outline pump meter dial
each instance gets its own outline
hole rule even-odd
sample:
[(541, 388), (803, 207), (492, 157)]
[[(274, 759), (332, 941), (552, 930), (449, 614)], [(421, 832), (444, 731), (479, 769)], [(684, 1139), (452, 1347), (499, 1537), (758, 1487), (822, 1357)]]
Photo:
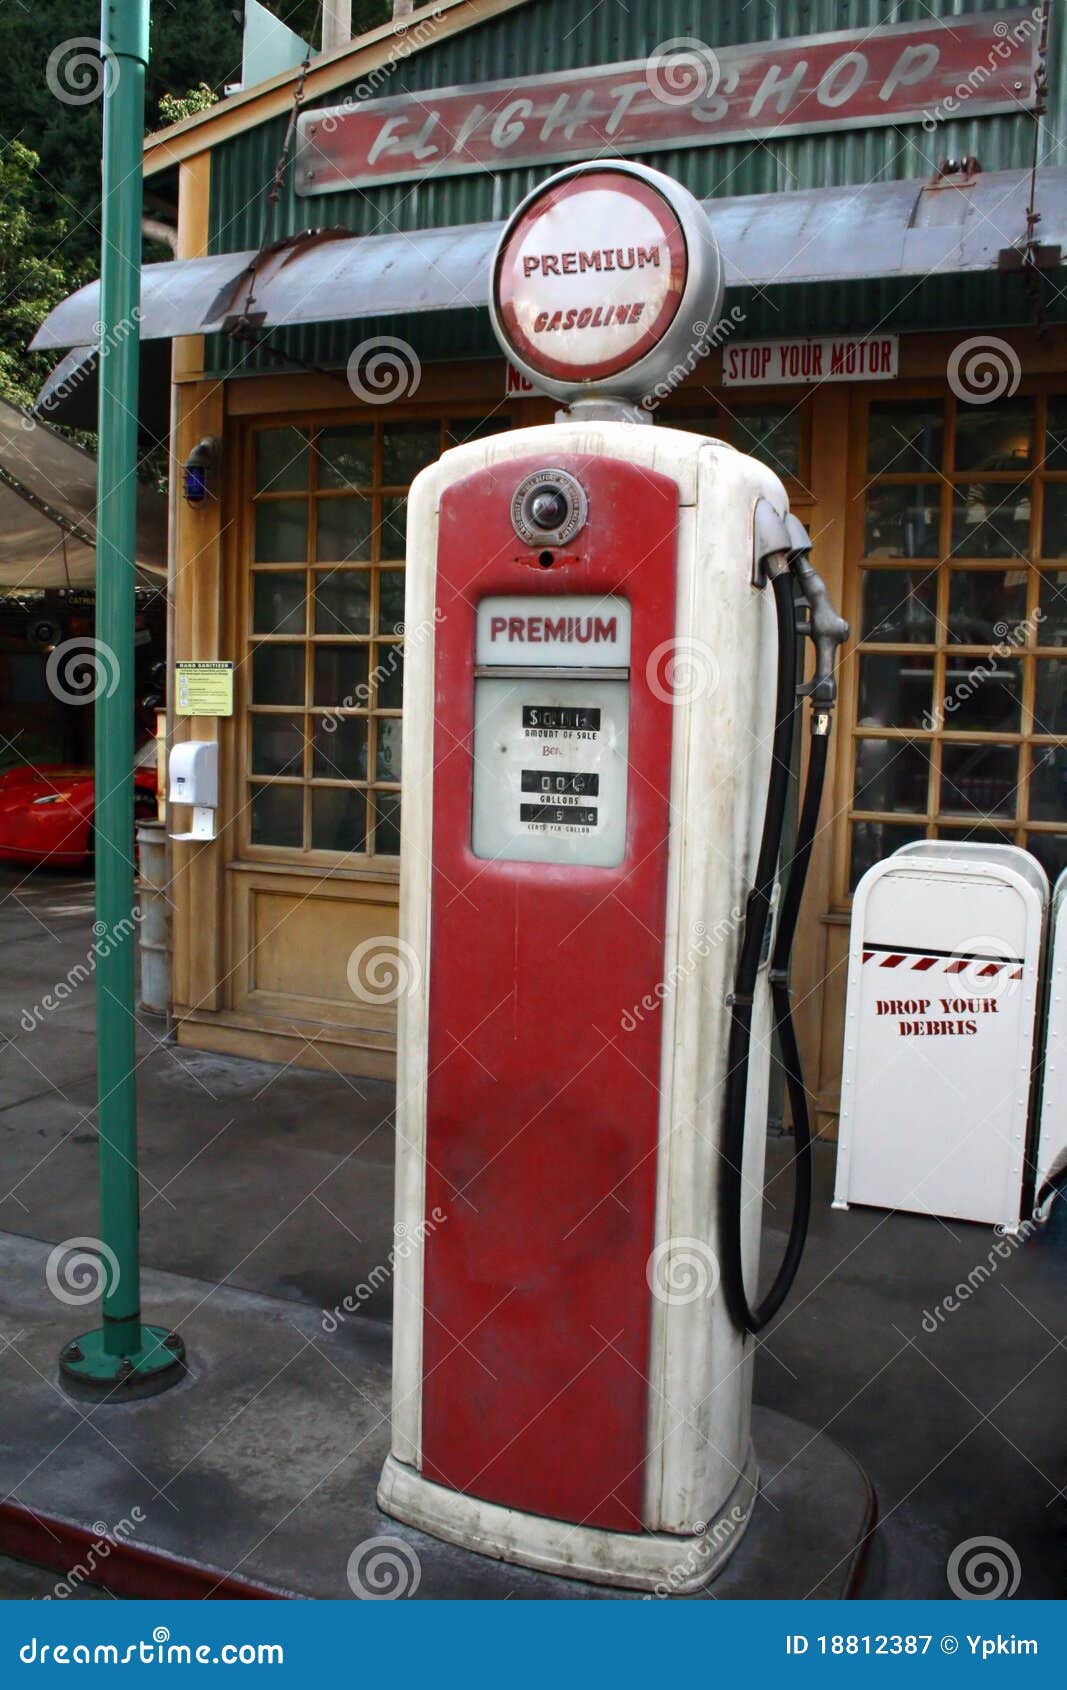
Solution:
[(574, 476), (565, 471), (548, 468), (534, 472), (525, 478), (516, 489), (511, 501), (511, 519), (516, 532), (525, 543), (531, 546), (558, 546), (566, 544), (583, 528), (587, 519), (588, 507), (585, 491)]

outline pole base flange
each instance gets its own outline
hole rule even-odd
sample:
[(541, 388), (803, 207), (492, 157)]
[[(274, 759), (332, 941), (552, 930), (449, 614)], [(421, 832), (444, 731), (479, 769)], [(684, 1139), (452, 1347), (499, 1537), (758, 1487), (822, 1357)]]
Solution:
[(121, 1403), (154, 1395), (179, 1382), (185, 1375), (185, 1345), (180, 1337), (162, 1326), (143, 1325), (141, 1349), (126, 1356), (116, 1355), (105, 1348), (103, 1329), (93, 1330), (67, 1343), (59, 1354), (59, 1375), (62, 1386), (71, 1396), (88, 1397), (99, 1402)]

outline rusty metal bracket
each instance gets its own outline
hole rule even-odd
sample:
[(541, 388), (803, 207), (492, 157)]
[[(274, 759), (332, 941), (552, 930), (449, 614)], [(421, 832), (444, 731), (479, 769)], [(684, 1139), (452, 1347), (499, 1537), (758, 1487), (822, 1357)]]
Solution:
[(1000, 249), (998, 256), (998, 270), (1005, 272), (1034, 268), (1045, 270), (1055, 269), (1063, 264), (1063, 248), (1058, 244), (1032, 244), (1024, 240), (1018, 244)]

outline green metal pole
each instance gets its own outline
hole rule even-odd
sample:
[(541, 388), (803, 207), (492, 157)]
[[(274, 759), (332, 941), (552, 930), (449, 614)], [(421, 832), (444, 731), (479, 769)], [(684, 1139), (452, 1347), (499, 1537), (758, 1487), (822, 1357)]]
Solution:
[(182, 1342), (164, 1328), (142, 1325), (140, 1309), (139, 1210), (135, 1065), (135, 945), (129, 924), (134, 907), (134, 661), (139, 325), (145, 68), (148, 60), (150, 0), (101, 0), (101, 43), (106, 72), (104, 81), (99, 386), (99, 464), (96, 578), (96, 635), (101, 675), (110, 677), (95, 701), (95, 835), (97, 946), (96, 976), (101, 1275), (104, 1288), (102, 1326), (65, 1346), (60, 1359), (64, 1382), (120, 1398), (162, 1388), (182, 1374)]

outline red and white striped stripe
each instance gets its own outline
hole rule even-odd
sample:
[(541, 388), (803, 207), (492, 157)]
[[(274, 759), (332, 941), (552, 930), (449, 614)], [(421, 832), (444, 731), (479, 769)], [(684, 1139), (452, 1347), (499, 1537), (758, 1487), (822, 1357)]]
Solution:
[(993, 979), (1001, 976), (1015, 980), (1023, 978), (1023, 966), (1014, 959), (999, 961), (977, 957), (960, 956), (954, 953), (939, 953), (923, 954), (893, 951), (887, 948), (865, 949), (861, 961), (865, 965), (875, 960), (877, 967), (888, 969), (899, 969), (904, 972), (935, 972), (951, 975), (970, 972), (975, 979)]

